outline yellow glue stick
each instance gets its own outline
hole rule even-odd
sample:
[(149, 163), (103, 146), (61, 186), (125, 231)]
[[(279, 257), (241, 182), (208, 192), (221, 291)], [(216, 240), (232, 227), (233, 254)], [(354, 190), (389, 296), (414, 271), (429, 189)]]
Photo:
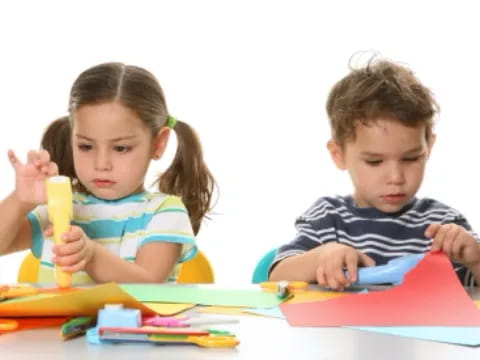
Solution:
[[(48, 214), (49, 220), (53, 227), (54, 239), (55, 244), (62, 244), (61, 235), (69, 230), (73, 213), (72, 202), (72, 192), (70, 180), (67, 176), (53, 176), (46, 179), (47, 200)], [(63, 288), (71, 287), (71, 273), (65, 272), (61, 270), (61, 267), (55, 266), (55, 278), (58, 287)]]

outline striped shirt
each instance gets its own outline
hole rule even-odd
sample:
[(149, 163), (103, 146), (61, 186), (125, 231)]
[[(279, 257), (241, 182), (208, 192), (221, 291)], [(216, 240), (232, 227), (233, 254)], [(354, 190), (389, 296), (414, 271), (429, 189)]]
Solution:
[[(130, 262), (134, 262), (139, 248), (147, 243), (163, 241), (183, 244), (179, 263), (192, 258), (196, 251), (194, 235), (187, 211), (179, 197), (158, 193), (143, 192), (116, 200), (103, 200), (90, 195), (78, 193), (73, 193), (73, 218), (71, 224), (79, 226), (90, 239), (99, 243), (121, 258)], [(48, 223), (47, 205), (40, 205), (27, 215), (32, 229), (32, 252), (40, 261), (38, 283), (54, 283), (54, 267), (52, 260), (53, 237), (45, 237), (43, 233)], [(94, 282), (83, 270), (72, 274), (74, 285)], [(175, 280), (178, 267), (177, 265), (170, 275), (170, 280)]]
[[(297, 234), (293, 241), (280, 247), (272, 264), (271, 269), (281, 260), (294, 255), (301, 254), (323, 244), (334, 241), (354, 248), (366, 254), (374, 259), (377, 265), (382, 265), (394, 258), (410, 254), (426, 253), (430, 248), (432, 240), (425, 237), (424, 232), (431, 223), (454, 223), (463, 227), (480, 243), (479, 239), (467, 221), (458, 211), (435, 200), (426, 198), (422, 199), (413, 198), (404, 208), (395, 213), (385, 213), (375, 208), (357, 208), (351, 196), (337, 197), (323, 197), (317, 200), (304, 214), (297, 218), (295, 223)], [(472, 273), (464, 265), (453, 263), (456, 272), (465, 286), (474, 285), (474, 280)]]

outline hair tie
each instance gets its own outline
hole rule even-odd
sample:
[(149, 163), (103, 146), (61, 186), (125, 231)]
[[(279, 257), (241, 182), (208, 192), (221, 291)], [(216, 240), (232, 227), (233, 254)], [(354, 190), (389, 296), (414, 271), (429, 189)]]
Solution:
[(169, 115), (167, 119), (167, 121), (166, 126), (171, 129), (173, 129), (177, 122), (177, 119), (174, 117)]

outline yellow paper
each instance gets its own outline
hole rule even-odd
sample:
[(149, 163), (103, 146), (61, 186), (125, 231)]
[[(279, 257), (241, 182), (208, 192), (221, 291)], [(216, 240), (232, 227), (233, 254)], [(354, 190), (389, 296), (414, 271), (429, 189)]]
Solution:
[(236, 307), (216, 306), (207, 306), (203, 307), (200, 307), (196, 308), (196, 312), (203, 313), (225, 314), (234, 315), (247, 315), (246, 311), (245, 313), (245, 308), (241, 307)]
[(296, 303), (307, 302), (312, 301), (325, 300), (349, 294), (344, 292), (323, 291), (317, 290), (307, 290), (305, 291), (297, 291), (292, 294), (295, 295), (284, 303)]
[(143, 314), (154, 315), (155, 311), (144, 305), (122, 290), (119, 286), (114, 283), (110, 283), (87, 288), (54, 296), (41, 294), (2, 302), (0, 302), (0, 317), (46, 316), (69, 316), (96, 315), (99, 309), (103, 308), (105, 304), (122, 304), (126, 308), (133, 308), (140, 309)]
[(145, 302), (143, 304), (151, 309), (160, 315), (167, 316), (175, 315), (189, 309), (194, 307), (196, 305), (194, 304), (188, 304), (166, 303), (161, 303)]

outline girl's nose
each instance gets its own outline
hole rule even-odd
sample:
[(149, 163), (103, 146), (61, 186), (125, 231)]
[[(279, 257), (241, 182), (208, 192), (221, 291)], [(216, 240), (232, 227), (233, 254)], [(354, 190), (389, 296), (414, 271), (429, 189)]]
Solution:
[(110, 156), (107, 151), (98, 151), (95, 158), (95, 169), (101, 171), (107, 171), (112, 170), (112, 164)]

